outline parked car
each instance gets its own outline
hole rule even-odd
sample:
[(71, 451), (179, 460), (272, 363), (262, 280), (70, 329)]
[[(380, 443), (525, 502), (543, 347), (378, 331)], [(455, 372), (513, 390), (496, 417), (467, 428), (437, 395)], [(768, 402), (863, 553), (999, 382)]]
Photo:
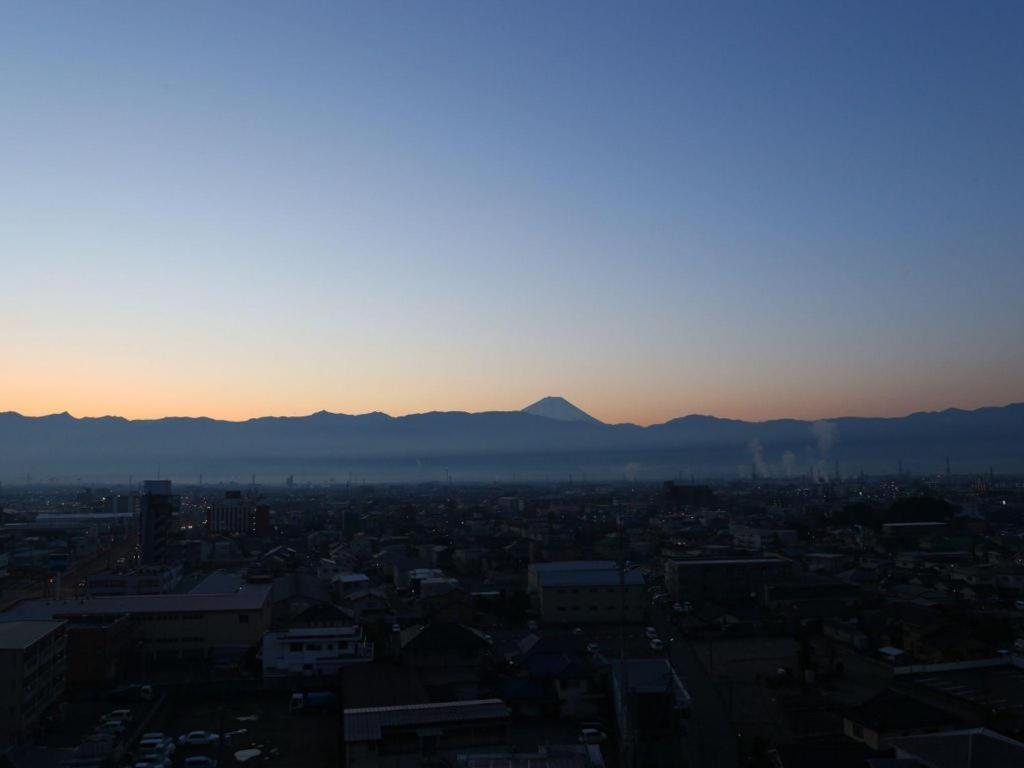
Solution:
[(117, 736), (124, 734), (127, 729), (127, 725), (124, 721), (116, 720), (106, 720), (99, 723), (94, 730), (97, 733), (105, 733)]
[(171, 768), (172, 764), (170, 759), (157, 756), (147, 756), (138, 760), (133, 764), (133, 768)]
[(139, 741), (139, 751), (146, 754), (155, 754), (166, 757), (171, 757), (176, 750), (176, 746), (173, 740), (163, 737), (158, 738), (144, 738)]
[(216, 768), (217, 764), (217, 760), (211, 757), (205, 756), (193, 756), (185, 758), (184, 762), (185, 768)]
[(579, 742), (582, 744), (600, 744), (606, 739), (606, 735), (602, 731), (592, 728), (583, 728), (579, 735)]
[(657, 630), (653, 627), (648, 626), (645, 630), (645, 635), (648, 639), (652, 639), (657, 637)]
[(101, 722), (114, 721), (122, 721), (128, 723), (132, 722), (133, 717), (131, 709), (116, 709), (104, 715), (100, 719)]
[(664, 644), (661, 640), (657, 638), (650, 639), (650, 648), (655, 651), (662, 651), (664, 648)]
[(600, 650), (599, 646), (596, 642), (592, 642), (587, 645), (587, 652), (592, 654), (596, 653)]
[(200, 730), (181, 735), (178, 740), (178, 744), (186, 746), (206, 746), (216, 744), (220, 738), (219, 734)]
[(111, 701), (139, 702), (152, 700), (154, 696), (154, 692), (151, 686), (146, 684), (132, 684), (112, 690), (108, 695), (108, 699)]

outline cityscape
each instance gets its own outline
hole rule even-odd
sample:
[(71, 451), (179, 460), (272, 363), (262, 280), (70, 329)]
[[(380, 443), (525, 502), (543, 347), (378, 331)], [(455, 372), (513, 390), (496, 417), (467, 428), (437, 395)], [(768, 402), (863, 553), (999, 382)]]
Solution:
[(105, 488), (23, 484), (3, 486), (0, 641), (4, 661), (3, 732), (11, 765), (210, 765), (253, 761), (284, 765), (801, 766), (822, 763), (865, 767), (896, 755), (908, 765), (933, 765), (932, 754), (973, 750), (994, 765), (1017, 765), (1024, 746), (1024, 476), (989, 473), (917, 475), (893, 470), (890, 474), (651, 482), (593, 481), (389, 484), (359, 482), (205, 485), (161, 479)]
[(0, 768), (1024, 768), (1024, 1), (936, 0), (412, 0), (37, 0), (0, 6)]

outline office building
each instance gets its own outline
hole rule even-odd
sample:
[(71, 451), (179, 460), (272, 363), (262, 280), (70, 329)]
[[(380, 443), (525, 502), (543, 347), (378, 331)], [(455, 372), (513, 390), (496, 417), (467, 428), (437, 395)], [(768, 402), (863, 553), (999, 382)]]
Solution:
[(269, 508), (264, 505), (258, 505), (253, 497), (244, 495), (239, 489), (225, 492), (224, 498), (211, 504), (207, 517), (207, 528), (209, 533), (233, 533), (250, 536), (264, 536), (269, 526)]
[(140, 521), (140, 538), (141, 560), (143, 564), (153, 564), (162, 562), (166, 555), (172, 527), (172, 520), (175, 507), (175, 501), (171, 494), (171, 482), (167, 480), (151, 480), (145, 482), (143, 493), (139, 499)]

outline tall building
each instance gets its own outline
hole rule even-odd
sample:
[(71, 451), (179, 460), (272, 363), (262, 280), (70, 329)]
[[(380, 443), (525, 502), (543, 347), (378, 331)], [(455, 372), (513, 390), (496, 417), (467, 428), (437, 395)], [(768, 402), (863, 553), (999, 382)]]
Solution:
[(207, 528), (209, 533), (237, 533), (250, 536), (260, 536), (265, 535), (269, 526), (269, 508), (264, 505), (257, 505), (254, 497), (245, 495), (239, 490), (228, 490), (223, 499), (212, 503), (207, 518)]
[(626, 766), (643, 766), (653, 768), (673, 768), (686, 764), (680, 757), (688, 752), (689, 724), (691, 706), (690, 695), (667, 660), (659, 659), (630, 659), (612, 662), (612, 687), (620, 746), (620, 764)]
[(167, 480), (150, 480), (145, 482), (143, 493), (139, 499), (141, 560), (143, 564), (161, 563), (166, 554), (171, 531), (172, 517), (174, 510), (174, 500), (171, 494), (171, 482)]

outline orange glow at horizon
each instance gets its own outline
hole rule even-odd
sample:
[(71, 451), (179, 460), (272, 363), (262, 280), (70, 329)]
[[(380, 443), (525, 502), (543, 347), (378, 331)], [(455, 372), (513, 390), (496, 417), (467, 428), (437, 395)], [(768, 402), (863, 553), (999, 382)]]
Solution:
[(756, 400), (744, 397), (741, 391), (699, 392), (693, 389), (682, 395), (639, 391), (637, 396), (578, 389), (534, 388), (520, 384), (481, 392), (458, 387), (456, 381), (449, 387), (430, 386), (419, 392), (371, 385), (363, 389), (347, 388), (343, 396), (332, 391), (328, 382), (295, 387), (295, 391), (273, 387), (257, 381), (241, 381), (232, 386), (210, 386), (211, 381), (157, 381), (128, 372), (112, 378), (78, 371), (76, 375), (30, 381), (24, 378), (0, 383), (0, 411), (14, 411), (30, 417), (66, 412), (76, 417), (117, 416), (130, 419), (153, 419), (171, 416), (200, 417), (237, 421), (266, 416), (304, 416), (322, 410), (338, 413), (357, 414), (379, 411), (395, 416), (434, 411), (516, 411), (547, 395), (559, 395), (604, 422), (649, 425), (692, 414), (700, 414), (751, 421), (790, 418), (810, 420), (848, 416), (894, 417), (925, 410), (940, 410), (951, 407), (970, 409), (990, 405), (1003, 405), (1020, 399), (994, 390), (988, 394), (976, 392), (973, 398), (948, 401), (939, 393), (929, 397), (915, 397), (913, 393), (897, 397), (878, 397), (879, 393), (861, 392), (858, 397), (787, 398), (768, 394)]

